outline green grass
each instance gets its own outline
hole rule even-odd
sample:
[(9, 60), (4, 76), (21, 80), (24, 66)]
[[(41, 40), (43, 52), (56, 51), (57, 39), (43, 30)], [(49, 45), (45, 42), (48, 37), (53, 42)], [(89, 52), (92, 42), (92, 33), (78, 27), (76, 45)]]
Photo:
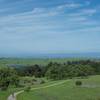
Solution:
[[(8, 97), (11, 93), (22, 90), (22, 88), (17, 88), (9, 87), (8, 90), (4, 91), (0, 91), (0, 100), (7, 100)], [(59, 82), (57, 81), (49, 81), (44, 84), (37, 85), (33, 85), (32, 88), (36, 88), (45, 86)], [(32, 77), (28, 77), (26, 78), (30, 78)], [(23, 78), (24, 78), (24, 77), (23, 76)]]
[(39, 64), (40, 65), (46, 65), (50, 62), (52, 61), (53, 62), (63, 63), (69, 61), (78, 61), (84, 59), (82, 60), (86, 60), (86, 58), (82, 59), (84, 58), (54, 58), (48, 59), (50, 58), (46, 59), (47, 58), (44, 59), (40, 58), (42, 59), (36, 58), (38, 59), (34, 58), (28, 58), (30, 59), (26, 58), (28, 59), (22, 58), (0, 58), (0, 67), (5, 66), (11, 64), (16, 64), (29, 65)]
[(6, 100), (8, 96), (9, 94), (10, 96), (10, 91), (3, 91), (1, 92), (0, 90), (0, 100)]
[[(97, 86), (95, 85), (99, 86), (100, 84), (100, 76), (93, 76), (91, 77), (90, 77), (86, 79), (76, 79), (68, 80), (66, 83), (56, 86), (43, 89), (30, 91), (29, 93), (25, 92), (19, 95), (18, 96), (18, 100), (100, 100), (100, 87), (93, 87), (94, 85)], [(87, 85), (90, 87), (79, 87), (75, 86), (75, 82), (76, 80), (80, 80), (82, 81), (84, 86)]]
[(14, 88), (10, 87), (8, 90), (4, 91), (0, 91), (0, 100), (7, 100), (7, 97), (12, 93), (16, 91), (18, 91), (22, 89), (20, 88)]
[[(47, 88), (43, 89), (35, 90), (30, 91), (29, 93), (25, 92), (19, 95), (18, 96), (18, 100), (100, 100), (100, 87), (99, 88), (98, 86), (100, 86), (100, 77), (99, 75), (95, 76), (92, 76), (86, 79), (71, 79), (66, 81), (66, 83), (52, 87)], [(12, 92), (13, 91), (18, 91), (22, 88), (10, 88), (6, 91), (2, 91), (2, 93), (0, 90), (0, 100), (7, 100), (7, 98)], [(57, 83), (61, 82), (61, 80), (59, 81), (47, 81), (47, 83), (38, 85), (33, 85), (33, 87), (31, 88), (35, 88), (42, 87)], [(83, 82), (83, 86), (90, 86), (88, 87), (76, 87), (75, 85), (75, 81), (77, 80), (81, 80)], [(97, 85), (97, 87), (91, 87), (93, 86), (96, 86)]]

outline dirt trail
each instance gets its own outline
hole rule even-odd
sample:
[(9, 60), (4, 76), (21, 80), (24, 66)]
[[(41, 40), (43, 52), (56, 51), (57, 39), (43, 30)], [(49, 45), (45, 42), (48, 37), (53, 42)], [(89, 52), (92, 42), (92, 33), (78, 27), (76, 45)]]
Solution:
[[(31, 90), (35, 90), (47, 88), (55, 86), (60, 85), (66, 82), (67, 81), (63, 81), (63, 82), (56, 83), (46, 86), (36, 88), (32, 88)], [(14, 95), (11, 94), (8, 98), (7, 100), (18, 100), (16, 98), (18, 94), (23, 93), (25, 91), (23, 90), (15, 93), (14, 94)]]
[(7, 100), (16, 100), (16, 96), (21, 93), (25, 91), (20, 91), (15, 93), (14, 94), (14, 95), (11, 94), (8, 98)]

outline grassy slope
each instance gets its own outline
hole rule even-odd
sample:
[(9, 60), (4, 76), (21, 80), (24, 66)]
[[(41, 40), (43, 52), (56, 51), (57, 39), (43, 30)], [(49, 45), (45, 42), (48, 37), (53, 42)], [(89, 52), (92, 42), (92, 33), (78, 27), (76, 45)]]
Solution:
[(9, 91), (3, 91), (1, 92), (0, 90), (0, 100), (6, 100), (6, 99), (11, 92)]
[(0, 100), (7, 100), (7, 97), (13, 92), (21, 90), (21, 88), (10, 88), (6, 91), (0, 91)]
[[(88, 88), (84, 87), (76, 87), (75, 84), (74, 85), (76, 79), (72, 80), (71, 80), (61, 85), (48, 88), (45, 89), (35, 90), (28, 93), (25, 92), (21, 94), (18, 96), (18, 100), (100, 100), (100, 88), (96, 87), (95, 88), (89, 87)], [(83, 83), (86, 85), (87, 85), (91, 86), (100, 84), (100, 76), (95, 76), (91, 77), (87, 79), (82, 79)]]
[[(0, 91), (0, 100), (7, 100), (7, 98), (12, 92), (19, 91), (22, 89), (20, 88), (11, 88), (11, 87), (6, 91)], [(47, 83), (39, 85), (33, 85), (33, 88), (36, 88), (45, 86), (56, 83), (58, 82), (54, 81), (49, 81), (51, 82), (48, 81)]]

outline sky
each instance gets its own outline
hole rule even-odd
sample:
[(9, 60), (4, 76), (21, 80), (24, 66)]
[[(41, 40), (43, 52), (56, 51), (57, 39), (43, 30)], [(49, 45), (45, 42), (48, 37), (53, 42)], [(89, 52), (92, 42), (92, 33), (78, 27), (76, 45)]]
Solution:
[(0, 56), (21, 56), (25, 55), (42, 54), (57, 53), (55, 54), (64, 53), (72, 53), (93, 52), (100, 52), (100, 0), (0, 0)]

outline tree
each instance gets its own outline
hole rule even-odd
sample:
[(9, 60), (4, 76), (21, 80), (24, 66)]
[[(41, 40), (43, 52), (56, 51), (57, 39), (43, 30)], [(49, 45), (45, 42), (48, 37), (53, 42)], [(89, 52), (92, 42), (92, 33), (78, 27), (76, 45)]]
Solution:
[(79, 76), (83, 77), (81, 76), (86, 76), (94, 74), (94, 69), (89, 65), (83, 65), (80, 64), (76, 65), (72, 65), (68, 66), (68, 75), (72, 77), (81, 77)]
[(31, 76), (40, 77), (44, 76), (45, 71), (45, 67), (41, 66), (37, 64), (35, 65), (28, 65), (18, 68), (16, 68), (16, 70), (20, 76)]
[(3, 67), (4, 68), (0, 68), (0, 86), (1, 90), (7, 89), (9, 85), (13, 85), (17, 86), (19, 82), (19, 80), (18, 76), (16, 72), (13, 68)]
[(52, 79), (56, 80), (55, 79), (57, 80), (58, 79), (63, 79), (75, 77), (86, 77), (86, 76), (95, 74), (95, 69), (89, 65), (83, 65), (79, 63), (75, 62), (71, 63), (73, 64), (69, 63), (71, 64), (60, 64), (54, 63), (50, 66), (49, 67), (47, 71), (46, 72), (46, 77)]
[(66, 67), (65, 66), (60, 64), (55, 63), (50, 67), (49, 68), (46, 73), (46, 76), (47, 78), (56, 80), (63, 79), (67, 78), (67, 74)]

